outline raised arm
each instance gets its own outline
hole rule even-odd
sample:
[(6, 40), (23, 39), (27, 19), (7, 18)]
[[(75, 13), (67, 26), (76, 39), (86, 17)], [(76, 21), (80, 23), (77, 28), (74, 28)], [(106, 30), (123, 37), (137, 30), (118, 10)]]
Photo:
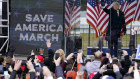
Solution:
[(51, 43), (50, 40), (47, 40), (46, 44), (48, 49), (48, 55), (49, 59), (48, 57), (49, 63), (49, 67), (48, 68), (53, 72), (55, 72), (55, 64), (53, 63), (54, 51), (51, 47)]
[(110, 9), (107, 9), (106, 7), (102, 9), (108, 14), (110, 14)]
[(65, 79), (64, 75), (62, 74), (64, 74), (61, 66), (60, 67), (61, 58), (60, 57), (56, 60), (54, 57), (55, 66), (56, 64), (56, 70), (57, 78), (60, 78)]
[(101, 6), (104, 11), (108, 14), (110, 14), (110, 9), (108, 9), (105, 7), (105, 3), (104, 0), (101, 0)]
[(15, 62), (14, 69), (11, 73), (10, 79), (16, 79), (16, 74), (19, 69), (20, 69), (22, 61), (20, 60), (16, 60)]

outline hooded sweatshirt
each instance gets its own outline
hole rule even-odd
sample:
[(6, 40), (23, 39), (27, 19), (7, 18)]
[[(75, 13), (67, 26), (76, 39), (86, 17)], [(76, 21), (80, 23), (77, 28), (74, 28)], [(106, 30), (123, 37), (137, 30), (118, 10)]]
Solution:
[(100, 68), (101, 62), (101, 61), (94, 60), (93, 62), (87, 62), (87, 64), (85, 66), (86, 70), (88, 74), (89, 77), (90, 75), (90, 74), (94, 72), (98, 72)]

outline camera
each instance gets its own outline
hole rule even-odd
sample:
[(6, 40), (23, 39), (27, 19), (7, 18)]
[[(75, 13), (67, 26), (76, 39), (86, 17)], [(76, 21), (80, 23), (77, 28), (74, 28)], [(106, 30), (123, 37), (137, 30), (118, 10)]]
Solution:
[(77, 59), (77, 54), (83, 51), (80, 49), (76, 51), (75, 50), (73, 57), (75, 59)]
[(73, 58), (76, 59), (77, 57), (77, 52), (74, 52)]
[(136, 59), (132, 59), (131, 65), (134, 66), (135, 66), (135, 62), (137, 62), (138, 66), (137, 68), (140, 69), (140, 60)]
[(60, 54), (59, 53), (55, 53), (55, 60), (57, 60), (60, 56)]

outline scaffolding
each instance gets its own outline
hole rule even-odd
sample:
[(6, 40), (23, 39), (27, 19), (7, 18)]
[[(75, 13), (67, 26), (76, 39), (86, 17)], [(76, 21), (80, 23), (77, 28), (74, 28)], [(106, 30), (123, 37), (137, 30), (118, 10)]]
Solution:
[[(0, 39), (6, 39), (3, 44), (0, 48), (0, 53), (7, 44), (6, 51), (7, 52), (8, 52), (9, 38), (9, 14), (10, 16), (9, 7), (9, 0), (1, 0), (0, 2), (3, 2), (1, 3), (6, 2), (7, 4), (7, 19), (0, 19), (1, 24), (3, 22), (7, 22), (7, 25), (0, 24), (0, 28), (7, 28), (8, 32), (7, 35), (3, 36), (5, 35), (0, 35)], [(2, 13), (2, 15), (3, 15), (3, 14)]]

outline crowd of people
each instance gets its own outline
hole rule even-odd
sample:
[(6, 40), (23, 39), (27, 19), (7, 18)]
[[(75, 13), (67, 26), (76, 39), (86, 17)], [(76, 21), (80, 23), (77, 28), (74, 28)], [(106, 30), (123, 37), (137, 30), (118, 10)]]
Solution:
[(31, 54), (31, 55), (27, 57), (27, 60), (19, 60), (14, 57), (10, 56), (5, 57), (5, 58), (2, 56), (0, 56), (0, 78), (3, 79), (140, 79), (140, 69), (139, 71), (140, 66), (140, 62), (136, 60), (133, 60), (132, 57), (129, 56), (127, 51), (123, 50), (122, 53), (123, 59), (112, 58), (109, 52), (104, 52), (105, 56), (101, 51), (96, 51), (93, 58), (87, 59), (87, 58), (83, 56), (83, 51), (81, 50), (78, 51), (76, 55), (76, 53), (72, 53), (67, 56), (67, 57), (62, 49), (59, 49), (55, 51), (51, 48), (51, 44), (48, 40), (46, 43), (48, 52), (47, 51), (48, 54), (47, 58), (44, 54), (44, 49), (40, 48), (38, 49), (39, 55), (35, 55), (35, 54), (32, 49)]

